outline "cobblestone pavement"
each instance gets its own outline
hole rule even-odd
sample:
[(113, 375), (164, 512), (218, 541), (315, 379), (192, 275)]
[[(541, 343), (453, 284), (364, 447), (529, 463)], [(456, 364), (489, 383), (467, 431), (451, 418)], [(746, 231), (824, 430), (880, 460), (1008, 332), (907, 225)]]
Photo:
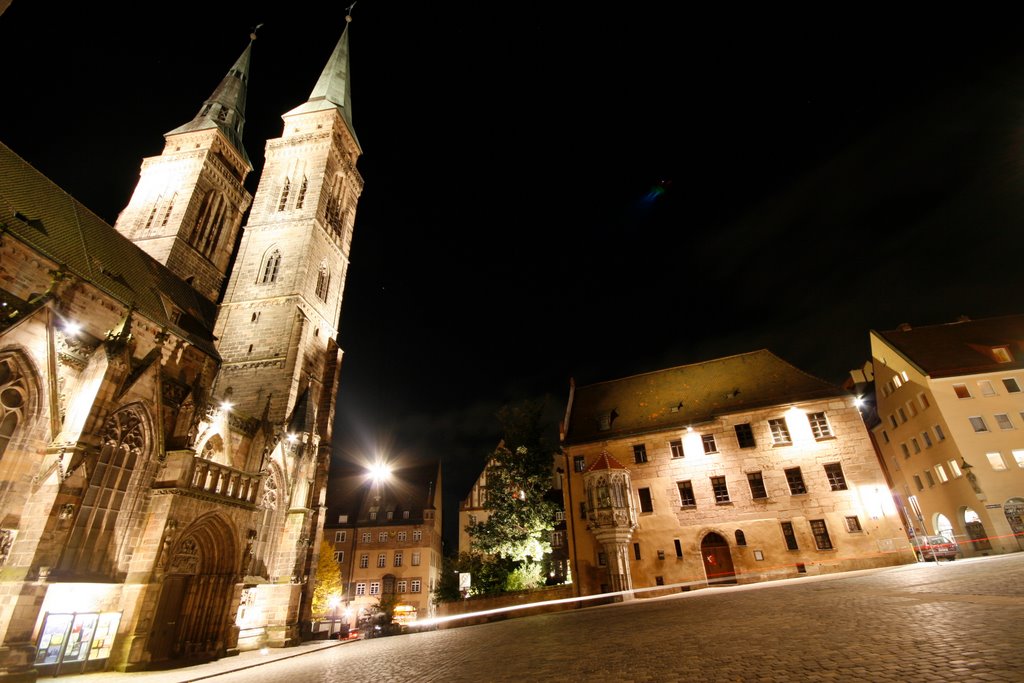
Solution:
[[(1024, 621), (1024, 553), (1004, 556), (924, 564), (819, 577), (805, 577), (746, 586), (717, 587), (664, 597), (514, 619), (494, 623), (310, 648), (305, 655), (223, 674), (233, 664), (225, 660), (187, 670), (121, 675), (101, 673), (72, 678), (77, 681), (103, 683), (116, 677), (141, 683), (175, 683), (212, 675), (210, 683), (328, 682), (487, 681), (578, 681), (611, 682), (756, 681), (771, 682), (814, 681), (959, 681), (1024, 681), (1024, 660), (1021, 656), (1021, 625)], [(244, 653), (233, 665), (257, 662), (258, 653)]]

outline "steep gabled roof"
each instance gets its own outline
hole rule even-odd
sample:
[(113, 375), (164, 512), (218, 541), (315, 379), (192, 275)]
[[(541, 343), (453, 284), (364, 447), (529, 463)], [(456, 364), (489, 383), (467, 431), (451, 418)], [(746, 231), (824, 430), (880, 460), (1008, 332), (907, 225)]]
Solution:
[[(965, 319), (951, 323), (918, 327), (903, 326), (895, 330), (872, 333), (884, 341), (928, 376), (938, 378), (1024, 368), (1024, 313), (976, 320)], [(999, 362), (995, 349), (1005, 348), (1009, 355), (1010, 361)]]
[(586, 471), (589, 472), (601, 470), (624, 470), (628, 469), (606, 451), (603, 451), (595, 461), (588, 467)]
[[(8, 233), (79, 278), (89, 283), (157, 324), (172, 329), (211, 356), (217, 357), (213, 344), (212, 330), (217, 308), (188, 284), (82, 205), (7, 147), (0, 142), (0, 231)], [(183, 312), (176, 322), (172, 322), (164, 297)]]
[(766, 407), (848, 394), (843, 389), (805, 373), (767, 350), (752, 352), (575, 388), (567, 419), (564, 442), (568, 444), (609, 439), (631, 434), (690, 426), (712, 420), (723, 415)]

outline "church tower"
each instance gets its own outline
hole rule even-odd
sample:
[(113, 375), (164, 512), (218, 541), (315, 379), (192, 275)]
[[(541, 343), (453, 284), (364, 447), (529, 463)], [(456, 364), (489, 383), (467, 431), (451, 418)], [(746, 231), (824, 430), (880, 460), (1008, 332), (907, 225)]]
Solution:
[(151, 256), (188, 282), (209, 301), (216, 302), (221, 292), (242, 218), (253, 199), (243, 185), (252, 165), (242, 143), (244, 115), (252, 41), (256, 36), (252, 34), (248, 45), (192, 120), (165, 134), (165, 147), (161, 155), (144, 159), (139, 181), (128, 205), (117, 218), (115, 228)]

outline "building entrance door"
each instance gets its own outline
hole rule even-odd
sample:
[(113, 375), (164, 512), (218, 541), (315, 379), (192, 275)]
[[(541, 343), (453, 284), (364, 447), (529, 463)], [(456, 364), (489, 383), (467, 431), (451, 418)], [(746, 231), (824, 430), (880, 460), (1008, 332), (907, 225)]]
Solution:
[(154, 625), (149, 649), (154, 663), (170, 659), (177, 639), (181, 609), (191, 576), (180, 574), (172, 574), (165, 577), (163, 583), (156, 613), (154, 619)]
[(720, 535), (712, 532), (706, 535), (701, 543), (701, 553), (708, 584), (736, 583), (734, 567), (727, 540)]

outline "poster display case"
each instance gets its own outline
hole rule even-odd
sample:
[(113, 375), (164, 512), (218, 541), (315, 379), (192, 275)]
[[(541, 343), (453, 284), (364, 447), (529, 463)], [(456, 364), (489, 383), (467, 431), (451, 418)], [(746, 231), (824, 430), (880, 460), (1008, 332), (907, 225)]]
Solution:
[(91, 612), (87, 613), (47, 613), (38, 641), (35, 662), (38, 672), (53, 675), (77, 673), (103, 668), (105, 660), (110, 656), (111, 648), (121, 617), (121, 612), (108, 612), (102, 613)]

